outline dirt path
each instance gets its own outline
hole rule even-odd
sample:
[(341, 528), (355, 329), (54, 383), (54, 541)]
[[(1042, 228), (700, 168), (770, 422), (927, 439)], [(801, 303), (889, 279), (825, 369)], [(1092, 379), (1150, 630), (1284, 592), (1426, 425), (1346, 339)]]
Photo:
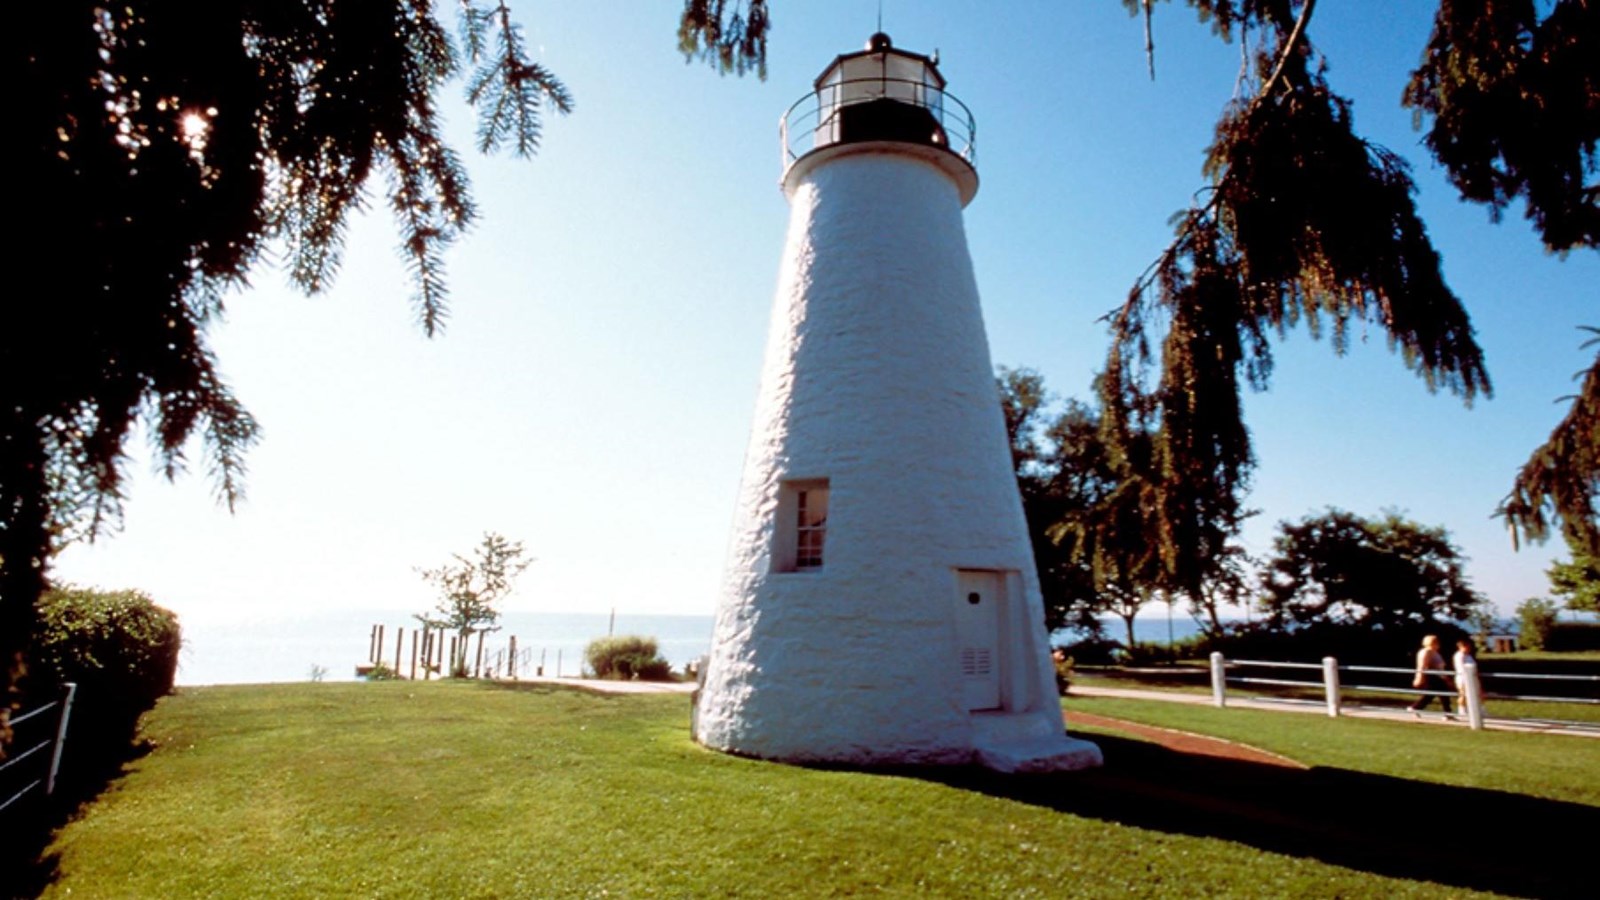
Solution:
[(1155, 742), (1177, 752), (1237, 760), (1296, 769), (1306, 769), (1310, 767), (1289, 758), (1247, 745), (1212, 737), (1081, 712), (1068, 711), (1063, 714), (1068, 725), (1083, 725), (1115, 731)]

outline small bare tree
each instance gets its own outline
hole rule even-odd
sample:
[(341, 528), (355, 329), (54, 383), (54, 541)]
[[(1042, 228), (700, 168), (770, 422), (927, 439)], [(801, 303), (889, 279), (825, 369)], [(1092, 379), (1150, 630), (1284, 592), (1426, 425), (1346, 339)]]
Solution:
[(465, 647), (472, 634), (496, 630), (500, 612), (495, 606), (509, 594), (516, 579), (534, 560), (526, 558), (523, 542), (510, 540), (494, 532), (486, 532), (471, 558), (452, 553), (453, 561), (436, 568), (418, 570), (423, 579), (437, 588), (440, 593), (439, 603), (431, 613), (418, 615), (416, 619), (427, 628), (445, 628), (455, 631), (459, 639), (457, 657), (450, 662), (451, 675), (459, 677), (465, 676)]

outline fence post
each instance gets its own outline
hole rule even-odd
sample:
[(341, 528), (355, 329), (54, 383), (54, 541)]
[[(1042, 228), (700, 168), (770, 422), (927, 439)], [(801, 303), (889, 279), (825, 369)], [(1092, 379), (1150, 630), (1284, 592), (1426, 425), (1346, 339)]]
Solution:
[(401, 659), (403, 651), (405, 629), (401, 627), (396, 629), (395, 658), (394, 674), (397, 679), (402, 676), (402, 664)]
[(1337, 659), (1331, 656), (1322, 658), (1323, 676), (1328, 716), (1338, 718), (1341, 713), (1341, 689), (1339, 677)]
[(507, 676), (513, 681), (517, 681), (517, 638), (513, 635), (509, 637), (509, 650), (507, 656), (508, 668)]
[(1481, 687), (1477, 664), (1472, 661), (1466, 661), (1457, 677), (1463, 687), (1467, 708), (1467, 715), (1472, 730), (1482, 730), (1484, 726)]
[(556, 677), (560, 678), (561, 672), (562, 649), (558, 648), (556, 671)]
[(418, 631), (413, 628), (411, 643), (410, 672), (409, 676), (411, 680), (415, 680), (418, 658)]
[(64, 742), (67, 735), (68, 725), (77, 687), (76, 683), (68, 682), (64, 684), (65, 690), (64, 697), (46, 783), (46, 796), (53, 795), (56, 780), (60, 767)]
[(1219, 708), (1224, 708), (1226, 704), (1225, 693), (1225, 668), (1224, 657), (1221, 652), (1211, 652), (1210, 657), (1210, 666), (1213, 701), (1213, 705)]

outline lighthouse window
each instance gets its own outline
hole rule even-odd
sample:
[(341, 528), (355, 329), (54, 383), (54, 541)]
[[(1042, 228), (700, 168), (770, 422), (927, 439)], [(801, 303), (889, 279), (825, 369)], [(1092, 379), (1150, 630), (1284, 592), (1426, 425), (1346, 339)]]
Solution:
[(797, 536), (796, 569), (813, 569), (822, 567), (827, 515), (828, 490), (824, 487), (797, 491)]
[(783, 481), (779, 493), (772, 547), (772, 569), (776, 572), (798, 572), (819, 570), (823, 565), (829, 510), (830, 489), (827, 479)]

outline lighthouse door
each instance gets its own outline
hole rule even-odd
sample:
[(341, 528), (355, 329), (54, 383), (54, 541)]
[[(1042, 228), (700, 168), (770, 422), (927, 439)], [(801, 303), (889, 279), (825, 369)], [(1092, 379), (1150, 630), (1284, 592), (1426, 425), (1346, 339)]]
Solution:
[(999, 643), (1001, 603), (1003, 596), (1003, 582), (1001, 573), (988, 571), (958, 570), (958, 592), (955, 615), (959, 670), (964, 706), (970, 710), (995, 709), (1001, 707)]

